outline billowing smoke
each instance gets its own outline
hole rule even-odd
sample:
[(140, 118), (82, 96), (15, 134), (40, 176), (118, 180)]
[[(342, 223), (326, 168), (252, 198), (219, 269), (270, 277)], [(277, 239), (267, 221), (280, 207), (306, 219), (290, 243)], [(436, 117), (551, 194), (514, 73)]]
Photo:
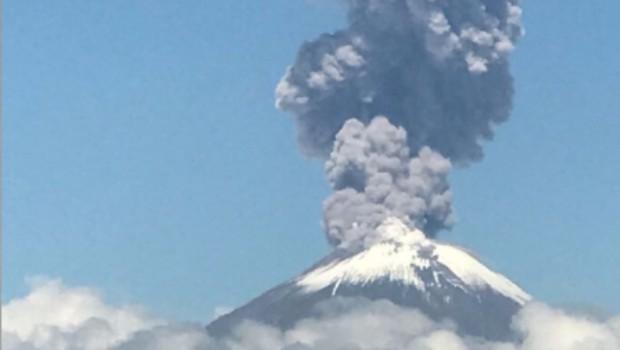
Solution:
[(451, 166), (450, 161), (427, 147), (422, 148), (415, 157), (411, 157), (405, 130), (394, 126), (384, 116), (373, 119), (367, 126), (355, 119), (348, 120), (336, 136), (334, 149), (326, 163), (326, 170), (328, 178), (335, 191), (324, 203), (324, 224), (329, 241), (336, 245), (345, 246), (354, 243), (370, 244), (380, 238), (376, 229), (387, 217), (397, 217), (412, 226), (420, 227), (428, 234), (434, 234), (451, 222), (451, 193), (446, 179)]
[[(295, 115), (299, 143), (304, 154), (329, 160), (327, 166), (328, 177), (337, 192), (325, 204), (325, 226), (329, 241), (341, 247), (362, 244), (382, 216), (393, 214), (433, 236), (440, 229), (450, 226), (450, 197), (445, 181), (447, 164), (465, 165), (482, 158), (482, 142), (492, 139), (494, 127), (508, 119), (512, 106), (513, 87), (507, 57), (522, 34), (520, 8), (516, 0), (348, 0), (348, 28), (325, 35), (303, 45), (294, 64), (288, 69), (276, 89), (276, 106)], [(383, 137), (394, 136), (396, 140), (380, 140), (383, 144), (400, 149), (374, 149), (375, 130)], [(385, 156), (395, 162), (386, 168), (361, 163), (374, 161)], [(420, 178), (415, 171), (407, 171), (414, 164), (422, 169)], [(358, 157), (349, 153), (363, 149), (370, 151)], [(373, 120), (377, 116), (385, 116), (375, 127)], [(415, 189), (403, 183), (415, 183)], [(345, 140), (350, 136), (358, 140)]]
[(347, 119), (354, 118), (367, 122), (377, 115), (386, 115), (393, 124), (404, 127), (409, 135), (409, 144), (414, 152), (424, 146), (429, 146), (456, 162), (463, 163), (478, 159), (483, 155), (479, 141), (493, 137), (493, 125), (505, 121), (511, 109), (512, 83), (506, 58), (521, 34), (520, 18), (521, 12), (516, 0), (349, 0), (349, 28), (332, 34), (325, 34), (316, 40), (303, 45), (293, 66), (289, 68), (276, 90), (277, 107), (295, 114), (302, 148), (308, 154), (322, 156), (329, 155), (335, 136)]

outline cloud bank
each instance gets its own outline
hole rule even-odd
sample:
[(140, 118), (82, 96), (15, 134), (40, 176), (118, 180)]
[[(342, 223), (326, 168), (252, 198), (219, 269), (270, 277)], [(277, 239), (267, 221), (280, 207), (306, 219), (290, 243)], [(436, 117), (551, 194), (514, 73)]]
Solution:
[(538, 303), (529, 304), (514, 318), (513, 325), (517, 341), (510, 343), (496, 343), (459, 335), (450, 321), (434, 322), (415, 310), (399, 307), (387, 301), (370, 301), (350, 299), (335, 299), (322, 306), (319, 316), (302, 320), (291, 329), (284, 331), (249, 321), (243, 324), (227, 339), (215, 339), (209, 336), (201, 325), (173, 323), (150, 316), (139, 308), (109, 305), (94, 289), (68, 287), (58, 280), (49, 280), (33, 284), (28, 295), (11, 301), (2, 307), (3, 314), (2, 345), (3, 350), (320, 350), (382, 350), (386, 349), (451, 350), (620, 350), (620, 318), (595, 319), (584, 315), (575, 315)]

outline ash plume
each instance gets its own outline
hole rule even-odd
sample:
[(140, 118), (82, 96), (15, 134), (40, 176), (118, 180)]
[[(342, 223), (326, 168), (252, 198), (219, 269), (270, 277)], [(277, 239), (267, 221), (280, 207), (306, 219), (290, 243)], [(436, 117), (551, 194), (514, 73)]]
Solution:
[[(507, 57), (522, 34), (521, 11), (517, 0), (348, 0), (348, 27), (303, 44), (293, 65), (288, 67), (275, 92), (277, 108), (293, 114), (298, 129), (298, 141), (304, 154), (327, 160), (326, 171), (335, 192), (325, 203), (324, 225), (330, 243), (341, 247), (358, 245), (373, 239), (369, 236), (378, 223), (387, 216), (394, 215), (432, 236), (451, 225), (451, 198), (446, 180), (449, 164), (464, 166), (483, 158), (482, 143), (493, 138), (494, 127), (508, 119), (512, 106), (513, 84)], [(391, 140), (381, 140), (382, 147), (376, 148), (374, 132)], [(411, 170), (412, 163), (424, 170)], [(383, 116), (380, 122), (372, 122), (378, 116)], [(389, 164), (374, 164), (385, 159)]]
[(329, 242), (339, 246), (360, 243), (367, 245), (377, 240), (377, 227), (388, 217), (396, 217), (411, 226), (418, 227), (428, 234), (433, 235), (439, 230), (447, 227), (451, 222), (451, 194), (447, 180), (448, 173), (451, 168), (451, 162), (427, 147), (423, 147), (413, 158), (407, 145), (407, 137), (404, 129), (393, 125), (384, 117), (376, 117), (367, 126), (355, 119), (348, 120), (336, 136), (334, 149), (326, 163), (327, 176), (335, 191), (324, 203), (324, 224)]

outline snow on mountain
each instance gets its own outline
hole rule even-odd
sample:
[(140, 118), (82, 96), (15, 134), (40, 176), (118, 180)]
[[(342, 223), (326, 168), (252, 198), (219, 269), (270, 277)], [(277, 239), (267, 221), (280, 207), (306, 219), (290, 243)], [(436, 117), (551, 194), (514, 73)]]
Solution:
[(417, 309), (432, 319), (452, 321), (461, 333), (496, 340), (508, 339), (512, 336), (510, 325), (512, 318), (531, 297), (510, 280), (488, 268), (466, 251), (451, 245), (428, 239), (420, 230), (412, 230), (397, 219), (388, 219), (378, 229), (381, 240), (363, 249), (356, 251), (336, 250), (301, 275), (273, 288), (248, 303), (217, 319), (206, 327), (213, 336), (226, 336), (245, 320), (252, 320), (286, 329), (290, 328), (303, 319), (321, 316), (321, 305), (327, 302), (344, 298), (356, 300), (387, 300), (402, 307)]
[[(343, 283), (361, 286), (381, 280), (386, 279), (392, 282), (398, 282), (415, 287), (421, 292), (429, 292), (428, 285), (440, 287), (443, 279), (469, 293), (474, 293), (479, 289), (490, 288), (522, 305), (531, 299), (529, 295), (505, 277), (492, 271), (466, 252), (456, 247), (430, 240), (419, 230), (411, 230), (398, 219), (390, 218), (379, 229), (385, 239), (369, 248), (343, 260), (337, 260), (310, 271), (297, 279), (296, 284), (302, 288), (304, 292), (315, 292), (333, 284), (332, 295), (336, 295), (338, 287)], [(426, 270), (432, 270), (432, 281), (425, 280), (420, 273)]]

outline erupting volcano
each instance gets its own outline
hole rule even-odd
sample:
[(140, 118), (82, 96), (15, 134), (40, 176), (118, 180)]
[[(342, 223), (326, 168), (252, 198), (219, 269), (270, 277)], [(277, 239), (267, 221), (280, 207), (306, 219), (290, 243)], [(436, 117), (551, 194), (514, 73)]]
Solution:
[(448, 320), (456, 322), (457, 329), (464, 334), (479, 336), (494, 340), (507, 339), (510, 335), (510, 321), (524, 303), (530, 300), (530, 296), (507, 278), (489, 269), (469, 253), (457, 247), (426, 238), (421, 231), (411, 230), (397, 219), (389, 218), (378, 228), (384, 239), (366, 248), (354, 251), (337, 250), (297, 277), (267, 292), (245, 305), (211, 323), (207, 329), (214, 335), (226, 335), (245, 320), (252, 320), (286, 329), (295, 325), (297, 321), (316, 316), (320, 309), (320, 304), (332, 298), (352, 298), (374, 300), (385, 299), (397, 305), (417, 309), (437, 321)]
[(246, 318), (286, 329), (318, 312), (326, 300), (349, 298), (360, 300), (385, 300), (400, 306), (417, 309), (435, 320), (451, 320), (461, 333), (492, 339), (509, 338), (511, 318), (531, 297), (508, 279), (486, 267), (468, 252), (436, 240), (437, 235), (454, 224), (452, 197), (448, 176), (453, 167), (466, 167), (483, 158), (483, 143), (492, 139), (497, 126), (508, 119), (512, 106), (513, 89), (508, 57), (523, 33), (518, 0), (347, 0), (348, 27), (303, 44), (293, 65), (287, 68), (276, 88), (276, 107), (292, 114), (297, 127), (299, 144), (304, 155), (325, 161), (326, 176), (333, 192), (323, 203), (323, 230), (334, 251), (307, 271), (208, 325), (211, 334), (225, 335)]

